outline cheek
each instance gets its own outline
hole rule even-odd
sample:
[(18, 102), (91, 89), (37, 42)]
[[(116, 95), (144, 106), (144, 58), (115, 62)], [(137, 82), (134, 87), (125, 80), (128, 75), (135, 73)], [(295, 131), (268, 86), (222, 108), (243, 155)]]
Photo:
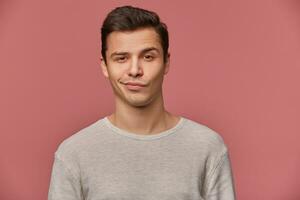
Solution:
[(154, 68), (151, 68), (154, 70), (152, 71), (153, 77), (155, 77), (157, 79), (161, 79), (163, 77), (164, 73), (164, 67), (162, 66)]
[(163, 81), (163, 74), (161, 70), (158, 70), (154, 73), (153, 71), (150, 78), (149, 76), (150, 82), (151, 80), (152, 87), (156, 87), (154, 88), (160, 87)]
[(110, 72), (109, 73), (112, 79), (117, 79), (115, 80), (121, 79), (124, 74), (124, 72), (120, 70), (110, 70)]

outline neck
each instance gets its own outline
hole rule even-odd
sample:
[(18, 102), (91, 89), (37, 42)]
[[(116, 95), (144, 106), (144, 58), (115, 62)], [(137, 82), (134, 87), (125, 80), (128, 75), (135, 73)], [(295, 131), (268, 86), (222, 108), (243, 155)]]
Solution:
[(139, 107), (132, 106), (125, 103), (119, 99), (116, 99), (116, 105), (114, 113), (108, 117), (111, 122), (118, 127), (127, 131), (139, 134), (146, 135), (158, 133), (168, 129), (176, 125), (180, 118), (173, 115), (164, 109), (163, 98), (161, 94), (156, 100), (154, 100), (149, 104), (147, 106)]

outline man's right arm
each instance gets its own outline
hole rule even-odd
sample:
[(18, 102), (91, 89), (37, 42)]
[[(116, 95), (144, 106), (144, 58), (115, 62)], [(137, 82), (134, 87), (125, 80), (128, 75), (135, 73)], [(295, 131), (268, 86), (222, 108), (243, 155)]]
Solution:
[(75, 175), (62, 159), (60, 159), (56, 154), (53, 165), (49, 189), (48, 194), (48, 200), (83, 200), (82, 189), (79, 176), (75, 176)]

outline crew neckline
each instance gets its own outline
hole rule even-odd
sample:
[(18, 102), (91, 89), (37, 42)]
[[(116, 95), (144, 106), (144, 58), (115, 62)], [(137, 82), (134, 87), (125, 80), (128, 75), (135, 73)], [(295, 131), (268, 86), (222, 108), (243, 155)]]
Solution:
[(184, 123), (186, 120), (184, 117), (180, 116), (180, 120), (178, 121), (176, 125), (164, 131), (157, 133), (148, 135), (144, 135), (132, 132), (127, 131), (116, 126), (108, 119), (108, 116), (107, 116), (102, 119), (107, 126), (109, 128), (114, 132), (122, 136), (123, 136), (134, 139), (141, 140), (152, 140), (161, 138), (169, 135), (176, 132), (176, 131), (182, 127), (183, 127)]

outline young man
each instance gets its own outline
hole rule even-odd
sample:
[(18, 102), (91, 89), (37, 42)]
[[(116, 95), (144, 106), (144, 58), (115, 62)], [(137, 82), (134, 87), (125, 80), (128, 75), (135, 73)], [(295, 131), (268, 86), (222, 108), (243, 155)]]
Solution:
[(115, 95), (115, 111), (109, 116), (102, 118), (71, 136), (60, 144), (55, 155), (48, 197), (49, 200), (153, 200), (234, 200), (235, 196), (231, 167), (227, 148), (219, 134), (207, 127), (182, 116), (176, 116), (165, 110), (162, 92), (163, 76), (169, 72), (170, 55), (168, 51), (168, 33), (166, 25), (162, 23), (156, 13), (139, 8), (128, 6), (116, 8), (107, 15), (102, 27), (102, 49), (101, 68), (103, 73), (109, 80)]

